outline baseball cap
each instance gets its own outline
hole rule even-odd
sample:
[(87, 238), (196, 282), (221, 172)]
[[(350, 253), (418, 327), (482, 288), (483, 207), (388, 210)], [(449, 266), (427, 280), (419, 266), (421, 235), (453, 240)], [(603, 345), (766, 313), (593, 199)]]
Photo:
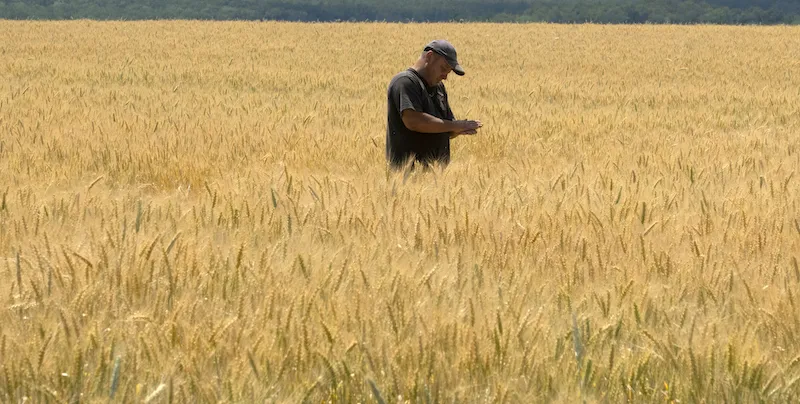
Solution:
[(456, 74), (463, 76), (465, 72), (458, 62), (457, 59), (457, 54), (455, 49), (451, 43), (445, 40), (434, 40), (425, 46), (424, 51), (432, 50), (445, 58)]

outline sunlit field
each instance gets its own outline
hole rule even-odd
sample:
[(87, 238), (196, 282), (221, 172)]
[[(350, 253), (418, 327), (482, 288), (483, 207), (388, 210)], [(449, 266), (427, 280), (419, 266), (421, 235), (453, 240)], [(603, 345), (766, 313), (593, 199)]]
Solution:
[[(262, 22), (0, 22), (0, 402), (383, 402), (387, 403), (470, 402), (797, 402), (800, 394), (800, 27), (777, 27), (430, 24), (302, 24)], [(467, 76), (451, 75), (446, 84), (455, 117), (483, 121), (479, 134), (454, 138), (449, 167), (406, 175), (388, 172), (384, 158), (387, 84), (393, 75), (411, 65), (427, 42), (442, 37), (454, 43)]]

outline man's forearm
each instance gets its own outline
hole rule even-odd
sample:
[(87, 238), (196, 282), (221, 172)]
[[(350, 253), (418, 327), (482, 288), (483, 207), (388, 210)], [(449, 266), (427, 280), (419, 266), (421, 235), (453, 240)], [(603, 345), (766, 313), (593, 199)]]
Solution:
[(454, 132), (459, 129), (458, 125), (453, 121), (444, 120), (426, 113), (413, 113), (406, 116), (404, 116), (403, 122), (408, 128), (416, 132), (427, 133), (437, 133)]

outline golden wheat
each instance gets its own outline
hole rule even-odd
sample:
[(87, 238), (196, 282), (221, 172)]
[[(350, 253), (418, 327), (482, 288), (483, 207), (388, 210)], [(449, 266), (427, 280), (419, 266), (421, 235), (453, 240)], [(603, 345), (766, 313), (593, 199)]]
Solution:
[[(508, 402), (795, 401), (800, 399), (800, 269), (800, 196), (795, 171), (800, 164), (796, 136), (800, 127), (800, 30), (789, 27), (767, 27), (432, 24), (304, 24), (232, 22), (0, 22), (0, 297), (0, 401), (7, 402), (121, 401), (154, 402)], [(410, 65), (424, 44), (438, 36), (454, 42), (468, 75), (446, 81), (456, 116), (483, 120), (481, 134), (453, 140), (453, 162), (446, 170), (412, 175), (387, 174), (384, 159), (385, 92), (390, 76)]]

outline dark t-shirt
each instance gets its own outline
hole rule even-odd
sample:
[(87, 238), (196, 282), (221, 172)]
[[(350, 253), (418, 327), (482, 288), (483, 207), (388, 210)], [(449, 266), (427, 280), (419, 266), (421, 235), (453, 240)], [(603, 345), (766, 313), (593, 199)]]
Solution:
[(410, 68), (405, 71), (399, 73), (392, 78), (387, 91), (388, 103), (388, 113), (386, 147), (386, 158), (393, 167), (399, 167), (412, 157), (419, 162), (427, 164), (436, 161), (446, 164), (450, 162), (450, 133), (423, 133), (412, 131), (405, 126), (402, 120), (402, 112), (407, 109), (430, 114), (444, 120), (455, 120), (450, 108), (444, 84), (440, 83), (432, 87), (428, 87), (425, 81), (419, 73)]

